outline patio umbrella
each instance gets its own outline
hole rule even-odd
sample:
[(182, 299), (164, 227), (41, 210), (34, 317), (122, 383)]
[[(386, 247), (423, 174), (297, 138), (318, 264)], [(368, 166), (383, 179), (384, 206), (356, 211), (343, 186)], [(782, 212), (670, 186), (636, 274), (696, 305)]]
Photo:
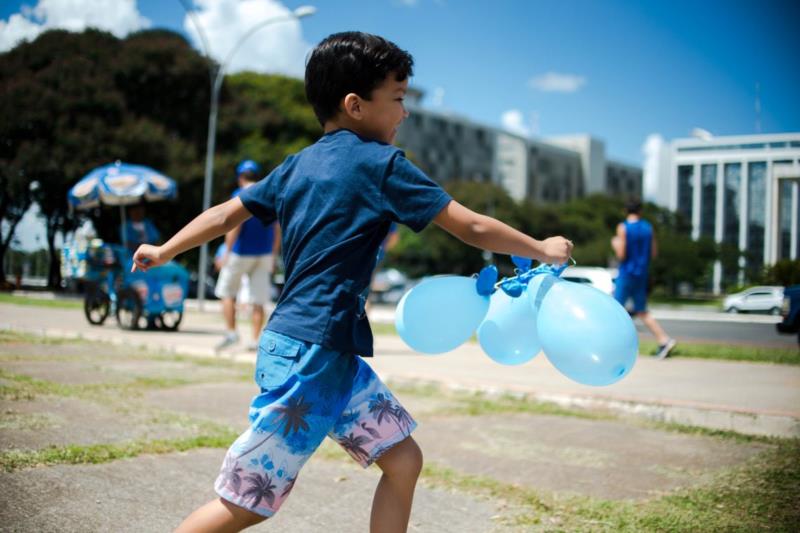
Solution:
[(88, 173), (71, 188), (68, 193), (68, 201), (71, 207), (80, 210), (90, 209), (102, 205), (120, 206), (121, 216), (123, 227), (126, 221), (124, 206), (138, 203), (143, 199), (151, 202), (177, 198), (177, 186), (174, 180), (146, 166), (117, 162), (96, 168)]

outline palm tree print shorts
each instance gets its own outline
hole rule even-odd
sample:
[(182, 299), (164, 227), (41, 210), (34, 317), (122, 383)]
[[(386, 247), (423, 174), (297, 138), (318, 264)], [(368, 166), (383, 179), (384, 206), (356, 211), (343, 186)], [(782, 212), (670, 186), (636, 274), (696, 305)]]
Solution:
[(255, 378), (262, 391), (252, 400), (249, 412), (250, 427), (236, 440), (227, 452), (221, 472), (215, 483), (215, 489), (222, 498), (258, 514), (269, 517), (277, 511), (292, 489), (300, 470), (327, 435), (335, 440), (363, 467), (369, 466), (387, 450), (407, 437), (416, 428), (416, 423), (372, 370), (360, 357), (335, 351), (266, 330), (260, 338)]

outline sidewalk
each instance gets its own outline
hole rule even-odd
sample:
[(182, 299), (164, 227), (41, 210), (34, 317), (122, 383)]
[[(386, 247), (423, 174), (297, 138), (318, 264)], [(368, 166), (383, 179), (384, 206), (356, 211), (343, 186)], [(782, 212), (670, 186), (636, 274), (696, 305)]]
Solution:
[[(385, 335), (375, 339), (376, 357), (369, 362), (383, 378), (396, 382), (416, 384), (432, 383), (450, 388), (514, 394), (523, 397), (570, 406), (600, 408), (658, 420), (763, 435), (800, 436), (800, 368), (793, 366), (676, 358), (662, 361), (641, 357), (629, 376), (615, 385), (600, 388), (583, 386), (570, 381), (557, 372), (541, 354), (529, 363), (520, 367), (504, 367), (493, 362), (483, 355), (477, 345), (468, 343), (451, 353), (439, 356), (420, 355), (410, 350), (397, 336)], [(217, 313), (188, 312), (179, 332), (141, 331), (122, 331), (111, 318), (103, 327), (89, 326), (80, 310), (74, 310), (0, 304), (0, 328), (54, 336), (77, 337), (126, 345), (141, 345), (149, 348), (200, 356), (224, 357), (239, 361), (255, 361), (254, 352), (231, 350), (217, 356), (212, 349), (224, 331)], [(242, 324), (239, 329), (242, 339), (248, 339), (249, 324)]]

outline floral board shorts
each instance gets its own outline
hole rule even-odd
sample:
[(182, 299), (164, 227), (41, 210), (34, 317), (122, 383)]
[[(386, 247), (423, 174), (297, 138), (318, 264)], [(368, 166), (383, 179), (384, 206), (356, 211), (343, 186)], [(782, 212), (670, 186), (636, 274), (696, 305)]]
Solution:
[(259, 341), (255, 378), (262, 392), (253, 398), (249, 412), (250, 427), (236, 440), (227, 452), (215, 489), (222, 498), (262, 516), (272, 516), (291, 492), (300, 470), (326, 436), (336, 440), (362, 467), (367, 467), (393, 446), (408, 437), (417, 424), (361, 357), (328, 349), (265, 329)]

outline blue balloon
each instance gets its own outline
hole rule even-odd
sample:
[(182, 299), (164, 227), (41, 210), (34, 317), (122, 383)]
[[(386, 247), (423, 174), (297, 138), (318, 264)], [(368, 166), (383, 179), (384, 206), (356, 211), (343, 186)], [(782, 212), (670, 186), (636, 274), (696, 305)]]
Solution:
[(561, 280), (551, 275), (539, 275), (532, 280), (528, 290), (530, 302), (534, 308), (538, 308), (537, 327), (543, 350), (549, 361), (562, 373), (569, 378), (582, 384), (599, 386), (612, 384), (630, 372), (638, 356), (638, 336), (632, 320), (625, 309), (610, 296), (590, 286)]
[(475, 279), (461, 276), (438, 276), (423, 281), (404, 295), (397, 307), (395, 317), (396, 327), (400, 336), (408, 346), (417, 351), (430, 354), (438, 354), (453, 350), (468, 340), (485, 317), (489, 307), (489, 297), (477, 294)]
[(492, 295), (488, 313), (478, 329), (477, 334), (479, 342), (483, 350), (490, 358), (499, 363), (507, 365), (517, 365), (527, 362), (537, 355), (541, 349), (537, 331), (536, 309), (532, 308), (525, 294), (515, 299), (502, 291), (497, 291)]

